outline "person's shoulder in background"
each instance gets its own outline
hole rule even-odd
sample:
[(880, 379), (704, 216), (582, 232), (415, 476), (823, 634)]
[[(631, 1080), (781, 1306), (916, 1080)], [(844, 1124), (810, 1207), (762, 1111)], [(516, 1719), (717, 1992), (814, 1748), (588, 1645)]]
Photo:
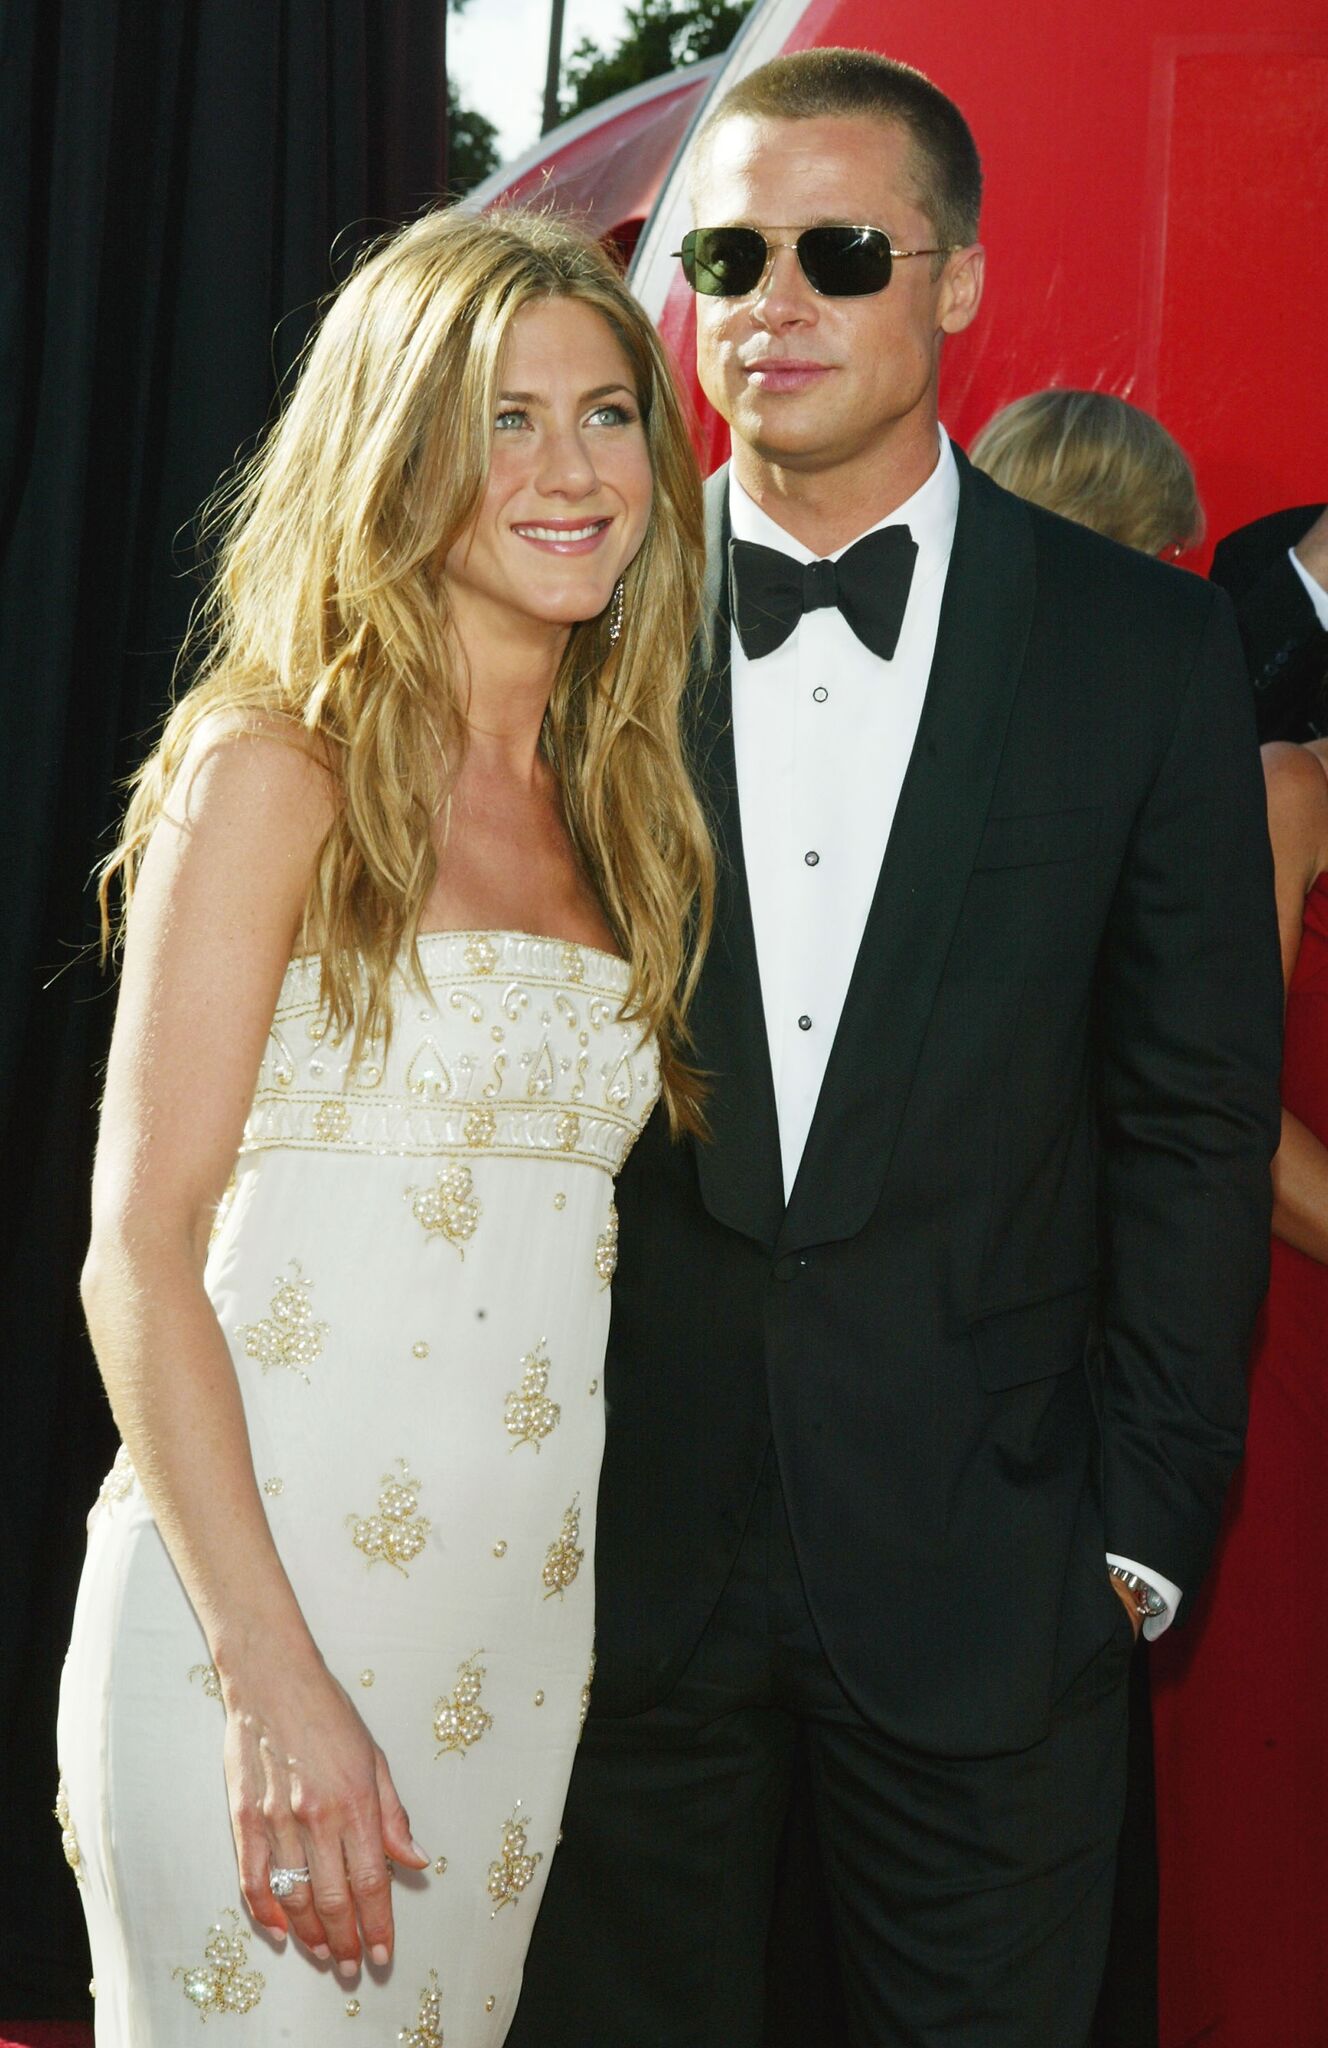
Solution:
[(1318, 604), (1290, 555), (1323, 522), (1324, 506), (1308, 505), (1277, 511), (1241, 527), (1218, 543), (1209, 575), (1232, 596), (1256, 696), (1256, 712), (1260, 741), (1285, 740), (1299, 744), (1328, 732), (1328, 633), (1322, 623), (1328, 590), (1313, 564), (1303, 565), (1326, 594)]

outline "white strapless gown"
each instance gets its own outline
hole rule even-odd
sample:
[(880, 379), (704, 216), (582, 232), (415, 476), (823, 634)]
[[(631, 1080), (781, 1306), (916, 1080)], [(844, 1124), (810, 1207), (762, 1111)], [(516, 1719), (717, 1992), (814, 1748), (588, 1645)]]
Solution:
[(236, 1362), (258, 1478), (277, 1545), (315, 1639), (385, 1752), (430, 1870), (397, 1874), (395, 1960), (349, 1985), (294, 1945), (280, 1951), (246, 1918), (238, 1886), (222, 1770), (223, 1711), (204, 1639), (122, 1451), (96, 1503), (60, 1705), (61, 1825), (83, 1895), (92, 1945), (99, 2048), (158, 2048), (197, 2040), (200, 2017), (245, 2041), (498, 2048), (515, 2009), (526, 1947), (554, 1850), (592, 1670), (595, 1508), (604, 1419), (603, 1363), (616, 1244), (613, 1179), (657, 1098), (657, 1051), (618, 1016), (628, 971), (613, 955), (531, 935), (446, 933), (420, 941), (429, 992), (399, 981), (392, 1040), (350, 1073), (319, 1019), (317, 960), (296, 960), (287, 972), (237, 1165), (207, 1260), (206, 1285)]

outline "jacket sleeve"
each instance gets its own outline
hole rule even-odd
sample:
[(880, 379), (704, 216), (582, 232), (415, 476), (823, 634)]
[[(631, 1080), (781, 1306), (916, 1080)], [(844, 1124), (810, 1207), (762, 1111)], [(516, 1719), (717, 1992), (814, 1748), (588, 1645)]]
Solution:
[(1244, 1431), (1246, 1358), (1255, 1317), (1266, 1287), (1271, 1206), (1270, 1161), (1278, 1143), (1282, 991), (1264, 793), (1244, 660), (1227, 598), (1213, 591), (1172, 732), (1134, 826), (1109, 919), (1099, 979), (1104, 1249), (1103, 1499), (1107, 1550), (1147, 1560), (1193, 1596), (1214, 1544), (1225, 1491), (1240, 1456)]

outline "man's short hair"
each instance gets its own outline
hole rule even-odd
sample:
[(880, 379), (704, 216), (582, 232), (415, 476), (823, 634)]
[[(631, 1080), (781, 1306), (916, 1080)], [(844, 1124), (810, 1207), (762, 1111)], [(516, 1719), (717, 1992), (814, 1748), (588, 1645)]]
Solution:
[(899, 123), (911, 138), (911, 169), (918, 202), (941, 244), (963, 248), (977, 239), (982, 185), (981, 165), (973, 136), (959, 108), (918, 70), (870, 51), (833, 47), (780, 55), (739, 80), (704, 118), (694, 145), (694, 178), (698, 175), (716, 129), (734, 115), (792, 120), (830, 116), (869, 117)]

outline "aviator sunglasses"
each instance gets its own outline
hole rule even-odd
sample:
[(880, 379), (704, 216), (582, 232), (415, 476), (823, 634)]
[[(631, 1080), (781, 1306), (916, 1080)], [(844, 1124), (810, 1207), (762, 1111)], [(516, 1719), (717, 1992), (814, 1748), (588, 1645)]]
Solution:
[(776, 249), (794, 247), (804, 277), (816, 294), (829, 297), (854, 297), (879, 293), (889, 284), (893, 262), (919, 256), (954, 253), (956, 247), (894, 250), (885, 230), (869, 226), (829, 225), (778, 231), (797, 236), (792, 242), (770, 240), (770, 233), (744, 226), (692, 229), (683, 236), (680, 256), (686, 281), (697, 294), (719, 298), (742, 297), (754, 291), (764, 279)]

